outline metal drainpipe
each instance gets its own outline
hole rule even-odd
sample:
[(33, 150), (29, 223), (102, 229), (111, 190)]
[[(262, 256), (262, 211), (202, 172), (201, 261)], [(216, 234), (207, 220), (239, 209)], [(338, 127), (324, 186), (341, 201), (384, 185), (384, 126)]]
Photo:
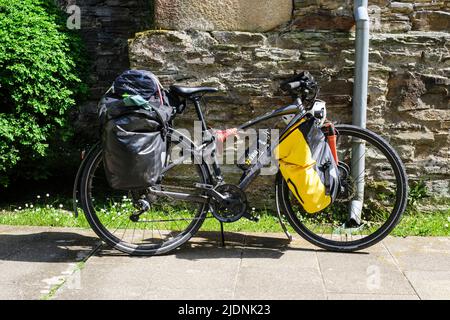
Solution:
[[(354, 86), (353, 109), (353, 124), (366, 129), (368, 86), (369, 41), (370, 35), (370, 23), (368, 11), (368, 0), (354, 0), (354, 14), (356, 22), (356, 36), (355, 67)], [(352, 147), (352, 164), (351, 173), (353, 178), (356, 179), (356, 190), (357, 194), (355, 199), (351, 202), (349, 211), (350, 219), (359, 225), (361, 222), (361, 213), (363, 204), (365, 184), (364, 183), (365, 161), (365, 145), (360, 139), (354, 139)]]

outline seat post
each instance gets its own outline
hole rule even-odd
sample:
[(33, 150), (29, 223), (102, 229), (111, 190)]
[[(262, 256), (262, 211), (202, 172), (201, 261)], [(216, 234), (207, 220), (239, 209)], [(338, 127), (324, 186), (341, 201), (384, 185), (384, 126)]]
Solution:
[[(195, 107), (198, 117), (202, 123), (202, 127), (203, 131), (208, 131), (208, 129), (204, 115), (202, 111), (200, 102), (201, 98), (202, 97), (196, 96), (191, 98), (194, 103)], [(212, 164), (212, 167), (214, 171), (215, 176), (218, 181), (223, 181), (223, 178), (221, 170), (219, 166), (215, 160)], [(214, 151), (211, 155), (215, 158), (215, 154), (216, 150), (214, 150)], [(214, 137), (212, 141), (214, 141)]]
[(201, 104), (200, 103), (201, 97), (197, 96), (192, 98), (197, 114), (198, 117), (202, 124), (202, 127), (203, 131), (207, 131), (208, 130), (205, 118), (203, 112), (201, 108)]

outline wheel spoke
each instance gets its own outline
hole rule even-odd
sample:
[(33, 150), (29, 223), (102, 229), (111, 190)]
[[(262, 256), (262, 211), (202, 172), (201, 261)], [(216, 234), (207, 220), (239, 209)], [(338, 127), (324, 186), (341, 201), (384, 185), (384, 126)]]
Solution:
[[(338, 130), (340, 134), (337, 140), (337, 147), (340, 162), (346, 164), (350, 170), (346, 179), (347, 189), (342, 195), (347, 197), (339, 198), (328, 208), (319, 213), (311, 215), (303, 209), (289, 189), (285, 182), (281, 180), (283, 186), (279, 188), (284, 198), (285, 209), (292, 221), (292, 225), (296, 231), (310, 241), (325, 248), (347, 250), (354, 250), (377, 242), (386, 236), (399, 219), (405, 208), (406, 198), (406, 192), (402, 193), (397, 191), (407, 189), (402, 181), (406, 181), (404, 169), (398, 164), (402, 162), (387, 144), (373, 134), (352, 126), (340, 126)], [(353, 160), (352, 151), (353, 142), (357, 139), (364, 142), (365, 150)], [(360, 200), (363, 204), (360, 211), (352, 202), (358, 195), (357, 184), (363, 182), (364, 192)], [(360, 171), (355, 178), (351, 178), (352, 167), (362, 159), (364, 159), (365, 169)], [(361, 217), (361, 223), (351, 220), (353, 216)]]
[[(180, 245), (188, 239), (185, 235), (192, 235), (198, 230), (205, 218), (208, 207), (206, 203), (202, 203), (185, 201), (181, 202), (165, 197), (154, 196), (145, 189), (133, 192), (114, 190), (108, 184), (103, 166), (102, 153), (100, 147), (87, 161), (88, 163), (82, 177), (82, 193), (88, 195), (82, 198), (82, 205), (91, 226), (104, 241), (126, 252), (145, 254), (163, 253), (165, 246)], [(199, 165), (185, 161), (191, 156), (186, 156), (184, 160), (170, 163), (162, 178), (163, 188), (175, 188), (187, 190), (191, 194), (203, 194), (191, 186), (197, 184), (204, 184), (209, 181), (207, 169)], [(150, 209), (144, 212), (138, 217), (133, 217), (140, 209), (137, 201), (149, 203)]]

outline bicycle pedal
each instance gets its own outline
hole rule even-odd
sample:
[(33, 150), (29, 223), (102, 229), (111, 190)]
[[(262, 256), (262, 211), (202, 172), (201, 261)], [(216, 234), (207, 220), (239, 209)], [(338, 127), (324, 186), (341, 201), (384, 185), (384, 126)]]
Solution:
[(253, 216), (252, 214), (248, 213), (247, 213), (243, 215), (243, 217), (249, 220), (254, 222), (258, 222), (260, 221), (260, 217), (258, 216)]

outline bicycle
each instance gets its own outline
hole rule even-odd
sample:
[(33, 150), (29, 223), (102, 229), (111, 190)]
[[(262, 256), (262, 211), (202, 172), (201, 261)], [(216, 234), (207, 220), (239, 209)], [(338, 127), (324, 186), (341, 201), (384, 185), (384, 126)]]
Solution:
[[(270, 145), (258, 155), (257, 161), (246, 168), (238, 185), (227, 184), (223, 177), (220, 166), (215, 159), (209, 165), (202, 160), (202, 152), (208, 149), (214, 154), (218, 140), (209, 133), (201, 102), (203, 95), (219, 91), (215, 88), (171, 86), (171, 90), (184, 102), (184, 108), (189, 100), (193, 104), (204, 133), (207, 138), (199, 146), (171, 125), (167, 137), (168, 151), (165, 157), (165, 166), (160, 184), (143, 190), (124, 192), (113, 190), (107, 184), (102, 165), (102, 150), (100, 144), (95, 145), (85, 157), (77, 175), (74, 191), (74, 199), (79, 195), (81, 206), (92, 229), (106, 243), (116, 249), (132, 255), (158, 255), (167, 253), (186, 243), (200, 228), (206, 219), (217, 219), (222, 224), (235, 222), (243, 218), (258, 221), (251, 212), (247, 199), (246, 191), (260, 173), (263, 166), (262, 161), (276, 146)], [(350, 252), (364, 249), (377, 243), (386, 237), (399, 222), (407, 204), (408, 185), (404, 165), (395, 150), (382, 138), (369, 130), (350, 125), (342, 124), (335, 127), (338, 133), (337, 144), (341, 190), (337, 200), (325, 210), (313, 215), (306, 213), (293, 195), (279, 172), (275, 176), (275, 189), (277, 213), (282, 227), (289, 236), (283, 217), (300, 236), (319, 247), (330, 251)], [(294, 103), (279, 108), (249, 121), (236, 129), (245, 130), (269, 119), (289, 117), (283, 133), (303, 119), (313, 117), (322, 122), (326, 115), (325, 102), (318, 100), (319, 86), (311, 77), (303, 73), (283, 82), (282, 89), (289, 92), (294, 99)], [(365, 166), (361, 172), (352, 172), (354, 165), (363, 158)], [(355, 143), (363, 146), (364, 153), (357, 159), (354, 150)], [(361, 203), (355, 219), (352, 205), (354, 201)], [(361, 182), (364, 190), (360, 193)]]

